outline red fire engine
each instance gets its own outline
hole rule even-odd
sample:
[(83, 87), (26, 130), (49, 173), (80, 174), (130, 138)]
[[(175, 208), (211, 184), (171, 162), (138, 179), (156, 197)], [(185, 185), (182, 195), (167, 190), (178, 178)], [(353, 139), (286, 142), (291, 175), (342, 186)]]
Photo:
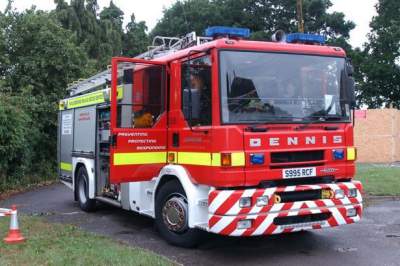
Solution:
[(361, 182), (354, 181), (356, 152), (353, 141), (352, 111), (355, 103), (353, 69), (343, 49), (324, 45), (324, 36), (308, 34), (278, 34), (273, 42), (250, 41), (248, 29), (221, 27), (212, 27), (206, 30), (206, 37), (196, 37), (193, 32), (182, 39), (157, 37), (154, 46), (147, 52), (135, 58), (113, 57), (111, 69), (69, 86), (70, 97), (60, 101), (59, 125), (59, 174), (63, 183), (70, 187), (83, 210), (92, 212), (99, 201), (152, 217), (161, 235), (172, 244), (188, 247), (197, 244), (202, 231), (231, 236), (252, 236), (284, 233), (349, 224), (359, 221), (362, 213)]

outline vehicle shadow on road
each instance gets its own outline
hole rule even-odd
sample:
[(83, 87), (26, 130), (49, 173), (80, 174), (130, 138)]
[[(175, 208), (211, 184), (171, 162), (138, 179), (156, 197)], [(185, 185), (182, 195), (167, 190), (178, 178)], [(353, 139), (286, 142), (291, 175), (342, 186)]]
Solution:
[[(314, 252), (323, 249), (332, 250), (332, 243), (328, 237), (318, 233), (306, 231), (295, 233), (279, 235), (252, 237), (242, 238), (222, 236), (206, 233), (203, 242), (196, 249), (186, 249), (172, 246), (165, 242), (158, 234), (154, 227), (153, 219), (136, 214), (131, 212), (118, 209), (100, 204), (97, 211), (93, 213), (86, 213), (80, 212), (79, 215), (70, 215), (70, 217), (61, 217), (54, 216), (50, 219), (60, 222), (70, 222), (89, 231), (104, 235), (110, 236), (115, 239), (123, 241), (131, 245), (137, 246), (148, 249), (168, 257), (180, 263), (194, 265), (208, 264), (209, 265), (230, 263), (236, 265), (241, 264), (243, 261), (256, 263), (281, 257), (290, 254), (294, 257), (298, 255), (307, 256), (312, 256)], [(79, 209), (76, 203), (72, 203), (78, 212)]]

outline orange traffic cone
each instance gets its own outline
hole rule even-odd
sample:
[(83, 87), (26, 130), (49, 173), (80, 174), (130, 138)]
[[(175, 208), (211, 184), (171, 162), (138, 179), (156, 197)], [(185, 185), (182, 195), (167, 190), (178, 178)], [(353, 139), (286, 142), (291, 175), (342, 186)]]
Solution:
[(10, 214), (11, 215), (10, 222), (10, 226), (8, 234), (4, 239), (4, 242), (7, 244), (13, 244), (20, 243), (25, 241), (25, 239), (22, 235), (19, 229), (17, 213), (17, 210), (15, 205), (13, 205)]

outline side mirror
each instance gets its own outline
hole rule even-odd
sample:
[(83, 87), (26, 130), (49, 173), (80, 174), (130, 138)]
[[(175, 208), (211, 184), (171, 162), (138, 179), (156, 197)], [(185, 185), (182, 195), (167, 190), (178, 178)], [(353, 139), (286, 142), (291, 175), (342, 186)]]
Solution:
[(346, 60), (346, 85), (347, 98), (349, 101), (350, 106), (352, 109), (356, 107), (355, 87), (355, 81), (353, 76), (354, 72), (354, 68), (352, 64), (351, 65), (351, 60), (352, 59), (348, 58)]
[(348, 75), (349, 76), (353, 76), (354, 72), (354, 68), (351, 64), (351, 62), (348, 62), (346, 65), (346, 70), (348, 71), (346, 71)]
[(349, 76), (350, 77), (347, 77), (346, 85), (347, 99), (349, 100), (350, 108), (352, 109), (356, 107), (355, 87), (355, 81), (353, 77)]

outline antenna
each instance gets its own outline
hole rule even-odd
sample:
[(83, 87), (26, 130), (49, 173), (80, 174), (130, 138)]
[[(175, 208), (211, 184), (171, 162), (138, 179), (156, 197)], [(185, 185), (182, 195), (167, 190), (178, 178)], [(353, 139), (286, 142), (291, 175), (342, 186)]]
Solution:
[(297, 11), (298, 26), (298, 30), (300, 33), (304, 33), (304, 26), (303, 13), (303, 9), (302, 0), (297, 0), (297, 5), (296, 3)]

